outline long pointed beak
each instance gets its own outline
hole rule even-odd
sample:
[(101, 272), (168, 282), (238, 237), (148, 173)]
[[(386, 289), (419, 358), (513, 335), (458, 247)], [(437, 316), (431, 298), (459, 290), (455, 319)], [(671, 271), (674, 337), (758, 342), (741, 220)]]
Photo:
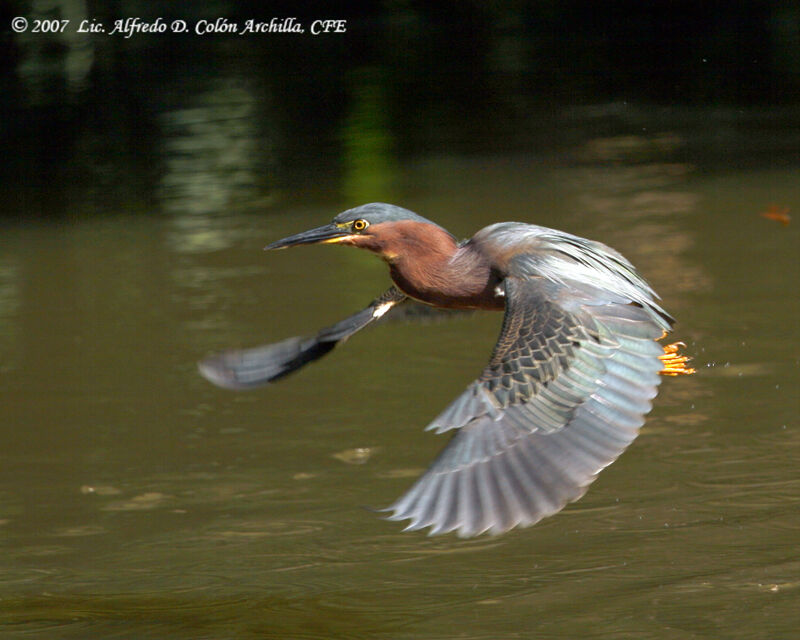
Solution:
[(286, 248), (299, 245), (323, 243), (335, 243), (340, 242), (349, 236), (353, 235), (349, 228), (344, 227), (340, 227), (333, 223), (329, 224), (290, 236), (267, 245), (263, 250), (273, 250)]

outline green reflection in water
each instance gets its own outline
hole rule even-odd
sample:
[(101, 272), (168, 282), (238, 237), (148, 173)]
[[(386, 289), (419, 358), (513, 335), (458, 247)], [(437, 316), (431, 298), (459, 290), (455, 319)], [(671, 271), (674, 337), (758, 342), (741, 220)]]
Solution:
[(389, 129), (387, 89), (384, 75), (376, 70), (363, 69), (353, 73), (351, 77), (351, 103), (349, 113), (342, 130), (344, 171), (343, 190), (347, 202), (354, 204), (375, 201), (392, 201), (397, 167), (393, 154), (393, 139)]

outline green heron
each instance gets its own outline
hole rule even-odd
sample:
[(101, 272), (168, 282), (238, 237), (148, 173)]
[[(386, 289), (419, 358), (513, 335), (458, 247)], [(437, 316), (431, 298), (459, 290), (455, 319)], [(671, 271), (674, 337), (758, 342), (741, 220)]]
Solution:
[(659, 343), (675, 320), (657, 304), (655, 292), (621, 254), (603, 244), (545, 227), (516, 222), (493, 223), (462, 243), (442, 227), (406, 209), (380, 202), (346, 210), (326, 225), (271, 243), (266, 250), (318, 243), (348, 245), (373, 251), (387, 263), (394, 285), (363, 310), (309, 338), (292, 338), (267, 346), (212, 355), (199, 364), (202, 375), (222, 388), (244, 389), (272, 382), (327, 354), (337, 344), (396, 307), (419, 302), (446, 309), (505, 310), (501, 332), (486, 369), (426, 428), (441, 433), (452, 429), (456, 433), (430, 467), (402, 497), (385, 510), (390, 520), (410, 520), (407, 531), (430, 527), (430, 535), (454, 531), (464, 538), (533, 524), (582, 496), (600, 471), (614, 461), (639, 433), (663, 375), (693, 373), (677, 350), (682, 343), (663, 346)]

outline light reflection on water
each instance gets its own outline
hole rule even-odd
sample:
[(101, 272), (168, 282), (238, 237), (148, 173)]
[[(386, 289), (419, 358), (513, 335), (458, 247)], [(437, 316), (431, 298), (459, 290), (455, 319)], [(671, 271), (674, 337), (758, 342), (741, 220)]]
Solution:
[(186, 82), (180, 93), (180, 103), (160, 113), (161, 143), (160, 155), (164, 165), (157, 191), (163, 209), (184, 216), (203, 214), (216, 214), (238, 203), (253, 202), (266, 190), (270, 155), (272, 148), (270, 136), (262, 130), (270, 118), (263, 110), (268, 101), (263, 87), (254, 79), (232, 71), (201, 83)]
[[(238, 396), (209, 386), (195, 373), (194, 362), (208, 351), (309, 332), (360, 307), (385, 287), (384, 265), (339, 248), (316, 247), (269, 255), (260, 250), (269, 240), (325, 221), (339, 205), (273, 208), (268, 214), (234, 209), (229, 215), (86, 220), (55, 230), (46, 224), (8, 230), (0, 254), (0, 353), (18, 354), (2, 371), (0, 497), (0, 626), (6, 637), (337, 637), (438, 638), (557, 637), (789, 637), (796, 625), (798, 514), (797, 357), (787, 340), (797, 316), (797, 228), (774, 225), (756, 215), (767, 199), (800, 209), (792, 171), (705, 177), (662, 159), (612, 167), (550, 168), (524, 158), (478, 158), (462, 162), (434, 159), (405, 167), (401, 173), (408, 190), (404, 203), (464, 236), (497, 219), (527, 220), (587, 235), (614, 245), (639, 266), (680, 321), (675, 333), (697, 357), (698, 376), (666, 381), (642, 435), (576, 505), (528, 530), (468, 541), (404, 533), (363, 507), (382, 507), (399, 495), (445, 442), (420, 430), (481, 369), (496, 337), (499, 314), (479, 315), (440, 326), (386, 326), (359, 336), (307, 371), (272, 388)], [(346, 451), (370, 450), (364, 464), (350, 464)]]

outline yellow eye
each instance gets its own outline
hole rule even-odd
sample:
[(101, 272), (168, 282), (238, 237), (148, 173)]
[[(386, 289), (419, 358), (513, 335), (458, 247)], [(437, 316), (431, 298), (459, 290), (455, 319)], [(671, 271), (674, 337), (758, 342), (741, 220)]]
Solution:
[(352, 228), (355, 232), (361, 232), (365, 230), (369, 225), (367, 221), (363, 219), (358, 219), (353, 222)]

